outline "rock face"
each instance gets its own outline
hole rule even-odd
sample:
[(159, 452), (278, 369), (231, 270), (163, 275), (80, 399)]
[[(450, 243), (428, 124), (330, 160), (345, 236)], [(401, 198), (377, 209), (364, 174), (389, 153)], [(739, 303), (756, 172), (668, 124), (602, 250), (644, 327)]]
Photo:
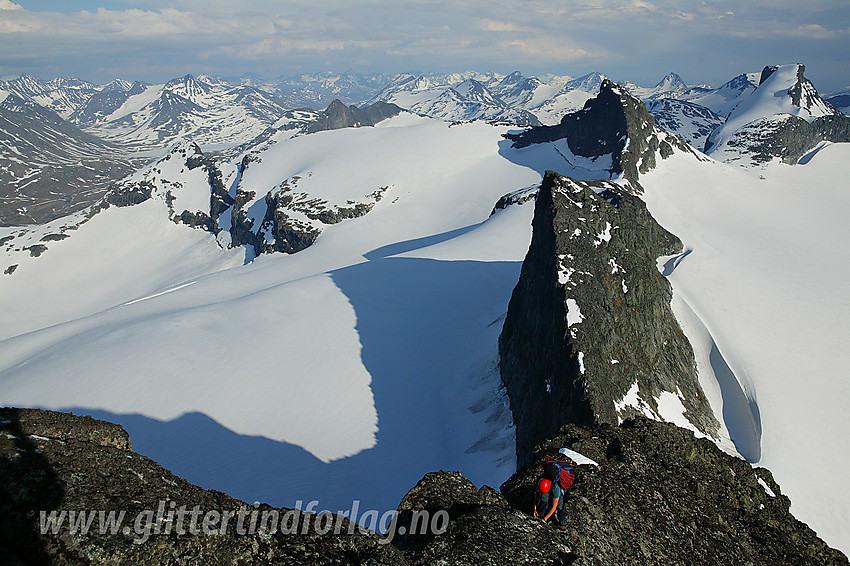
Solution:
[[(344, 204), (334, 204), (297, 189), (302, 177), (296, 176), (285, 180), (265, 194), (262, 202), (258, 202), (256, 193), (237, 187), (233, 208), (230, 214), (231, 246), (251, 245), (256, 255), (275, 252), (297, 253), (313, 244), (325, 226), (365, 215), (382, 199), (384, 192), (390, 187), (382, 187), (363, 197), (361, 202), (349, 201)], [(247, 154), (240, 165), (240, 178), (250, 166), (253, 155)]]
[[(129, 439), (122, 427), (94, 419), (46, 411), (0, 408), (0, 560), (4, 564), (261, 564), (411, 566), (440, 564), (501, 566), (508, 564), (575, 566), (619, 564), (814, 565), (847, 565), (847, 558), (827, 545), (788, 512), (789, 502), (769, 473), (723, 453), (711, 443), (675, 426), (639, 418), (618, 427), (581, 428), (570, 425), (536, 448), (530, 463), (502, 485), (501, 493), (487, 486), (477, 487), (458, 472), (430, 472), (401, 500), (396, 518), (383, 538), (338, 516), (244, 504), (220, 492), (203, 490), (169, 473), (154, 462), (130, 451)], [(577, 480), (566, 496), (568, 527), (563, 531), (530, 516), (534, 485), (543, 457), (563, 446), (581, 452), (600, 464), (579, 466)], [(65, 513), (61, 527), (41, 529), (41, 511), (57, 519)], [(110, 512), (126, 512), (115, 528), (100, 529)], [(264, 530), (262, 517), (279, 515), (281, 528)], [(80, 513), (94, 510), (94, 520), (83, 534)], [(322, 535), (323, 524), (335, 526)]]
[(404, 110), (393, 103), (379, 102), (360, 108), (354, 105), (347, 106), (337, 98), (327, 108), (313, 123), (306, 125), (304, 132), (309, 133), (350, 127), (373, 126), (381, 121), (397, 115)]
[(663, 418), (658, 401), (664, 395), (678, 405), (695, 428), (713, 436), (719, 426), (698, 383), (693, 351), (670, 310), (671, 286), (656, 269), (656, 257), (681, 251), (681, 242), (654, 221), (643, 202), (609, 181), (580, 182), (548, 172), (539, 191), (534, 214), (532, 242), (511, 300), (499, 343), (501, 376), (506, 386), (517, 431), (517, 454), (520, 464), (526, 463), (533, 446), (568, 422), (586, 425), (617, 422), (638, 413)]
[(596, 98), (587, 101), (582, 110), (564, 116), (559, 125), (535, 127), (518, 134), (509, 134), (505, 136), (514, 142), (514, 147), (520, 148), (534, 144), (566, 139), (569, 149), (574, 155), (589, 158), (611, 156), (611, 165), (608, 171), (610, 178), (621, 176), (628, 180), (637, 192), (643, 192), (638, 181), (639, 174), (644, 173), (655, 167), (657, 160), (656, 155), (666, 158), (677, 148), (683, 151), (694, 153), (683, 140), (655, 127), (655, 120), (641, 101), (629, 94), (624, 88), (605, 78)]
[(165, 156), (153, 165), (112, 186), (98, 208), (102, 209), (108, 205), (121, 206), (134, 206), (154, 197), (161, 198), (167, 205), (169, 218), (174, 222), (206, 230), (214, 234), (219, 232), (218, 219), (234, 202), (222, 180), (222, 174), (213, 159), (205, 155), (197, 144), (188, 142), (176, 146)]
[(579, 465), (576, 482), (566, 496), (567, 528), (561, 539), (569, 545), (578, 565), (629, 564), (795, 565), (848, 564), (847, 556), (827, 546), (811, 529), (789, 514), (790, 501), (781, 491), (769, 471), (723, 453), (708, 439), (695, 439), (692, 433), (671, 424), (637, 418), (618, 427), (580, 428), (569, 424), (535, 450), (532, 462), (502, 485), (501, 490), (514, 508), (529, 509), (534, 481), (542, 469), (542, 457), (566, 446), (595, 460), (600, 466)]
[(737, 130), (733, 138), (726, 142), (725, 148), (726, 161), (736, 162), (742, 158), (756, 165), (766, 163), (776, 158), (787, 164), (796, 164), (802, 156), (824, 141), (833, 142), (850, 142), (850, 116), (837, 114), (815, 118), (810, 122), (800, 117), (787, 115), (761, 120), (748, 124)]

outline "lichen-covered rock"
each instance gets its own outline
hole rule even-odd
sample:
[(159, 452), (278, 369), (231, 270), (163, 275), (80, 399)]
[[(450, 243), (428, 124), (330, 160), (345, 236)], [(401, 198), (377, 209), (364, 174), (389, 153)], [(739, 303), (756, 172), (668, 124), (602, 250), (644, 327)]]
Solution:
[(406, 551), (420, 551), (438, 536), (443, 534), (452, 522), (483, 507), (492, 507), (507, 508), (508, 504), (504, 497), (497, 491), (486, 485), (479, 489), (459, 472), (440, 471), (427, 473), (405, 496), (400, 503), (392, 527), (392, 541), (395, 546)]
[[(316, 515), (261, 505), (250, 506), (219, 492), (203, 490), (175, 476), (152, 461), (130, 451), (127, 435), (119, 426), (84, 417), (46, 411), (0, 408), (0, 564), (43, 564), (188, 565), (201, 564), (384, 565), (490, 565), (579, 566), (620, 564), (805, 565), (848, 565), (847, 557), (832, 549), (789, 513), (789, 502), (768, 472), (721, 452), (715, 445), (671, 424), (638, 418), (618, 427), (581, 428), (570, 424), (534, 450), (531, 463), (502, 484), (502, 494), (486, 486), (478, 488), (458, 472), (429, 472), (403, 499), (392, 531), (382, 538), (340, 517)], [(577, 466), (577, 482), (566, 494), (567, 524), (563, 531), (531, 515), (534, 485), (544, 456), (566, 446), (594, 459), (599, 464)], [(200, 526), (210, 511), (221, 514), (210, 529), (191, 530), (192, 512), (179, 519), (174, 513), (197, 508)], [(122, 511), (127, 515), (116, 529), (99, 531), (100, 512)], [(428, 528), (411, 537), (401, 530), (414, 513), (424, 512)], [(42, 513), (66, 514), (61, 528), (41, 529)], [(263, 516), (279, 515), (279, 532), (263, 529)], [(96, 512), (92, 526), (83, 534), (79, 512)]]
[(393, 545), (403, 550), (412, 564), (491, 565), (520, 564), (559, 564), (570, 555), (570, 547), (557, 530), (530, 517), (526, 512), (510, 508), (506, 499), (498, 492), (487, 486), (477, 487), (458, 472), (430, 472), (402, 499), (394, 525)]
[(671, 286), (657, 270), (656, 257), (681, 251), (681, 242), (657, 224), (640, 199), (624, 192), (618, 184), (606, 181), (580, 182), (548, 172), (540, 189), (535, 207), (532, 242), (523, 264), (519, 281), (513, 292), (499, 342), (501, 375), (507, 389), (517, 431), (517, 454), (520, 465), (525, 464), (533, 446), (568, 422), (588, 425), (604, 422), (614, 424), (637, 413), (661, 417), (658, 401), (662, 394), (676, 397), (690, 422), (706, 434), (714, 435), (719, 427), (698, 382), (693, 350), (670, 310)]
[(508, 507), (507, 502), (499, 492), (488, 486), (483, 486), (479, 489), (459, 472), (440, 471), (427, 473), (404, 497), (398, 507), (398, 511), (419, 510), (435, 511), (440, 509), (448, 511), (451, 517), (457, 517), (477, 507), (486, 506)]
[(65, 413), (32, 409), (11, 409), (5, 408), (0, 410), (0, 424), (9, 425), (16, 421), (21, 433), (28, 436), (35, 435), (58, 441), (70, 441), (91, 443), (100, 446), (109, 446), (124, 450), (132, 450), (128, 433), (119, 425), (99, 420), (86, 416), (76, 416), (69, 413)]
[(431, 565), (482, 566), (524, 565), (531, 566), (564, 566), (575, 564), (578, 557), (573, 551), (573, 542), (563, 532), (528, 515), (527, 511), (497, 507), (481, 507), (452, 521), (446, 532), (436, 538), (419, 553), (408, 557), (412, 564)]
[[(184, 565), (206, 564), (391, 565), (407, 564), (401, 553), (374, 533), (362, 530), (339, 516), (324, 517), (292, 510), (249, 505), (219, 492), (205, 490), (175, 476), (147, 458), (131, 452), (127, 434), (120, 426), (93, 419), (46, 411), (5, 408), (0, 413), (0, 564), (90, 564), (141, 565), (163, 564)], [(124, 519), (114, 532), (100, 530), (101, 512), (124, 513)], [(70, 528), (72, 511), (80, 527), (79, 512), (95, 513), (88, 532)], [(43, 513), (57, 517), (64, 513), (64, 523), (58, 529), (42, 532)], [(278, 532), (261, 528), (263, 516), (280, 518)], [(320, 535), (323, 522), (316, 528), (316, 520), (338, 522), (340, 528)], [(207, 513), (220, 514), (209, 530), (203, 527)], [(226, 522), (223, 517), (226, 512), (234, 514)], [(176, 513), (185, 510), (182, 521)], [(197, 507), (196, 519), (190, 513)]]
[(809, 527), (794, 518), (789, 511), (790, 502), (768, 471), (722, 452), (709, 440), (695, 438), (691, 432), (673, 425), (638, 417), (618, 427), (604, 425), (588, 429), (569, 424), (535, 449), (531, 463), (502, 485), (501, 490), (516, 509), (530, 509), (534, 481), (542, 468), (543, 457), (565, 446), (594, 459), (600, 466), (581, 465), (577, 469), (577, 481), (566, 495), (567, 527), (563, 538), (579, 558), (575, 565), (643, 564), (648, 565), (690, 564), (733, 565), (829, 565), (848, 564), (847, 556), (827, 546)]

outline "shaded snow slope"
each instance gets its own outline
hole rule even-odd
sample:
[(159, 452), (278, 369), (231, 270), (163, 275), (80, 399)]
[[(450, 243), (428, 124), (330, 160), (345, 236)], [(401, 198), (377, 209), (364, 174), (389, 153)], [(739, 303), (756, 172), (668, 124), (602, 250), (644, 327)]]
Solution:
[[(0, 282), (0, 304), (6, 337), (0, 343), (0, 403), (67, 409), (109, 418), (128, 428), (136, 449), (190, 480), (247, 499), (294, 507), (297, 500), (319, 499), (321, 508), (348, 509), (357, 498), (362, 508), (391, 510), (409, 487), (427, 471), (443, 468), (461, 469), (477, 483), (498, 484), (514, 470), (514, 435), (496, 367), (498, 333), (530, 236), (531, 206), (511, 206), (490, 216), (495, 201), (507, 192), (540, 182), (538, 169), (517, 164), (499, 155), (502, 129), (481, 123), (458, 125), (401, 115), (372, 128), (336, 130), (279, 141), (262, 154), (262, 166), (281, 180), (300, 174), (305, 187), (343, 195), (376, 186), (392, 186), (370, 214), (329, 226), (312, 247), (296, 254), (263, 256), (242, 267), (243, 250), (222, 250), (210, 234), (168, 221), (167, 204), (155, 196), (137, 206), (107, 209)], [(526, 149), (525, 158), (549, 169), (557, 163), (548, 153), (531, 160)]]
[[(832, 545), (847, 551), (850, 547), (850, 499), (844, 486), (844, 472), (850, 464), (850, 453), (845, 449), (846, 405), (850, 390), (846, 377), (846, 343), (850, 306), (844, 290), (850, 273), (850, 254), (839, 244), (850, 238), (850, 202), (843, 184), (844, 166), (850, 158), (850, 144), (828, 144), (796, 166), (775, 163), (755, 174), (715, 162), (694, 164), (692, 160), (677, 155), (642, 177), (647, 205), (660, 224), (680, 237), (689, 252), (668, 262), (665, 268), (680, 303), (676, 311), (702, 362), (700, 370), (715, 373), (722, 383), (705, 390), (714, 404), (721, 397), (723, 419), (739, 452), (771, 470), (793, 503), (792, 512)], [(761, 452), (756, 450), (759, 435)]]

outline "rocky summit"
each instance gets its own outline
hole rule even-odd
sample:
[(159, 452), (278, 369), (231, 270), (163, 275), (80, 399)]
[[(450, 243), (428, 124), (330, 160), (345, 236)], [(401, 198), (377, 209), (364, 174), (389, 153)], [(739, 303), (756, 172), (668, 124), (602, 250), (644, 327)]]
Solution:
[(532, 447), (567, 422), (589, 425), (603, 422), (613, 424), (638, 413), (661, 418), (659, 400), (664, 394), (679, 401), (688, 420), (707, 435), (715, 435), (718, 425), (698, 381), (693, 351), (670, 309), (671, 287), (655, 266), (657, 257), (681, 252), (681, 242), (655, 222), (642, 201), (611, 181), (578, 181), (548, 172), (538, 193), (534, 216), (532, 241), (511, 299), (499, 343), (501, 376), (506, 386), (517, 431), (517, 455), (519, 464), (527, 463)]
[[(798, 565), (847, 565), (847, 558), (821, 541), (813, 531), (789, 513), (790, 502), (768, 472), (720, 451), (712, 442), (669, 424), (638, 417), (617, 426), (578, 427), (570, 424), (533, 450), (529, 464), (506, 481), (499, 492), (487, 486), (477, 487), (459, 472), (430, 472), (403, 498), (387, 532), (382, 536), (329, 513), (316, 514), (241, 502), (221, 493), (195, 487), (130, 449), (130, 440), (122, 427), (90, 418), (39, 410), (0, 408), (0, 561), (4, 564), (161, 564), (436, 565), (492, 565), (579, 566), (625, 564)], [(531, 516), (535, 485), (544, 457), (565, 446), (596, 462), (577, 466), (577, 482), (566, 494), (567, 524), (563, 530)], [(124, 511), (123, 522), (103, 530), (104, 518)], [(280, 526), (276, 529), (265, 528), (268, 516)], [(46, 518), (65, 521), (54, 529)]]
[(307, 125), (304, 130), (307, 134), (322, 131), (351, 127), (373, 126), (382, 121), (397, 115), (403, 111), (398, 105), (383, 102), (379, 102), (360, 108), (354, 105), (347, 106), (337, 98), (317, 117), (315, 121)]
[(655, 120), (641, 101), (629, 94), (625, 88), (605, 78), (596, 97), (587, 101), (582, 110), (564, 115), (559, 125), (535, 127), (517, 134), (506, 134), (507, 138), (518, 148), (565, 139), (570, 150), (574, 155), (592, 159), (611, 155), (611, 165), (607, 172), (610, 178), (621, 176), (629, 181), (631, 189), (638, 193), (642, 192), (638, 179), (640, 175), (654, 168), (659, 157), (663, 159), (671, 156), (676, 149), (697, 155), (695, 151), (680, 138), (656, 127)]

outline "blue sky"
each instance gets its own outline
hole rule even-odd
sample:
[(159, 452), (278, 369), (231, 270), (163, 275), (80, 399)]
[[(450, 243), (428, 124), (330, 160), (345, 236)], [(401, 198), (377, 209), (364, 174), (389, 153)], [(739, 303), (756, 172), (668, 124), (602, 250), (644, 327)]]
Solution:
[(719, 84), (740, 73), (759, 70), (767, 64), (806, 63), (808, 75), (823, 93), (850, 86), (850, 4), (845, 0), (749, 0), (745, 1), (599, 0), (332, 0), (242, 1), (223, 0), (119, 1), (0, 0), (0, 76), (31, 74), (41, 78), (72, 76), (103, 83), (115, 77), (160, 82), (189, 72), (236, 76), (249, 71), (270, 77), (313, 71), (410, 72), (485, 70), (531, 74), (555, 73), (576, 76), (595, 71), (643, 85), (652, 85), (670, 70), (678, 73), (690, 84)]

